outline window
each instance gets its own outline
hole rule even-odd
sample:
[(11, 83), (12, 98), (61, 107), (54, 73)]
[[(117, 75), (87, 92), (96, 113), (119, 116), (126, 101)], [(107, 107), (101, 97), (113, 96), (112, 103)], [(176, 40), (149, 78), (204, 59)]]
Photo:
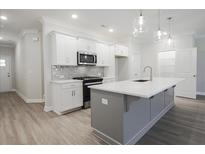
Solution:
[(158, 56), (160, 64), (160, 65), (164, 65), (166, 66), (169, 65), (167, 66), (174, 65), (175, 65), (175, 61), (176, 51), (163, 51), (165, 52), (160, 52)]
[(5, 67), (6, 65), (6, 60), (4, 59), (0, 59), (0, 67)]
[(159, 75), (162, 77), (173, 77), (175, 72), (175, 63), (176, 55), (176, 51), (162, 51), (164, 52), (160, 52), (158, 55), (159, 69)]

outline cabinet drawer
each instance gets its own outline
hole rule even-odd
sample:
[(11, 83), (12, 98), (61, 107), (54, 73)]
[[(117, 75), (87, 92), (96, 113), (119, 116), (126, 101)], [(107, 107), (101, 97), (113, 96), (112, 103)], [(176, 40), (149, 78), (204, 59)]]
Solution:
[(67, 84), (63, 84), (62, 87), (64, 89), (73, 88), (78, 87), (82, 87), (82, 83), (71, 83)]

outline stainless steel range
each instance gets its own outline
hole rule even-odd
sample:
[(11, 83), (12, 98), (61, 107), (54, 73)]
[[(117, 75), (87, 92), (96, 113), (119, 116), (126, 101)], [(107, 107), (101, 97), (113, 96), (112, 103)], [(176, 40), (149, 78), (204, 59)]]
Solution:
[(88, 88), (88, 86), (100, 84), (102, 84), (103, 78), (99, 77), (89, 76), (85, 76), (87, 77), (74, 77), (73, 79), (79, 80), (83, 80), (83, 108), (89, 108), (90, 106), (90, 88)]

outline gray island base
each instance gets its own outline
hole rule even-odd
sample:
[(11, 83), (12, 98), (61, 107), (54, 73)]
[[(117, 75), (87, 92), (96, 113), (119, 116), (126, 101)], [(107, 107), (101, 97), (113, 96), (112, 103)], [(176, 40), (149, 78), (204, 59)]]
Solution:
[(141, 137), (148, 132), (149, 129), (165, 114), (174, 106), (174, 86), (171, 87), (149, 98), (145, 98), (112, 92), (95, 89), (91, 89), (91, 126), (93, 127), (95, 135), (103, 140), (109, 144), (136, 144)]

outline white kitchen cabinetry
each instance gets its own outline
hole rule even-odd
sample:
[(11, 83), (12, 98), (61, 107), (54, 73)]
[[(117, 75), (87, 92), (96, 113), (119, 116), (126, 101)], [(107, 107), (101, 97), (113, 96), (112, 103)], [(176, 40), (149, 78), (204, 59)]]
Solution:
[(71, 37), (67, 35), (62, 34), (54, 32), (52, 32), (51, 35), (51, 42), (52, 60), (52, 65), (69, 65), (73, 66), (77, 65), (77, 57), (76, 59), (77, 53), (77, 39), (75, 37)]
[(96, 52), (96, 46), (95, 41), (85, 39), (79, 38), (77, 41), (77, 51), (93, 52)]
[(96, 43), (96, 47), (97, 59), (97, 66), (110, 66), (110, 57), (109, 46), (105, 44), (101, 43)]
[(115, 56), (120, 57), (128, 57), (128, 47), (121, 45), (115, 45)]
[(83, 93), (82, 84), (81, 80), (80, 82), (73, 81), (75, 82), (63, 83), (52, 83), (52, 103), (54, 107), (54, 112), (56, 112), (58, 114), (62, 114), (67, 111), (71, 111), (75, 109), (77, 109), (83, 106)]

